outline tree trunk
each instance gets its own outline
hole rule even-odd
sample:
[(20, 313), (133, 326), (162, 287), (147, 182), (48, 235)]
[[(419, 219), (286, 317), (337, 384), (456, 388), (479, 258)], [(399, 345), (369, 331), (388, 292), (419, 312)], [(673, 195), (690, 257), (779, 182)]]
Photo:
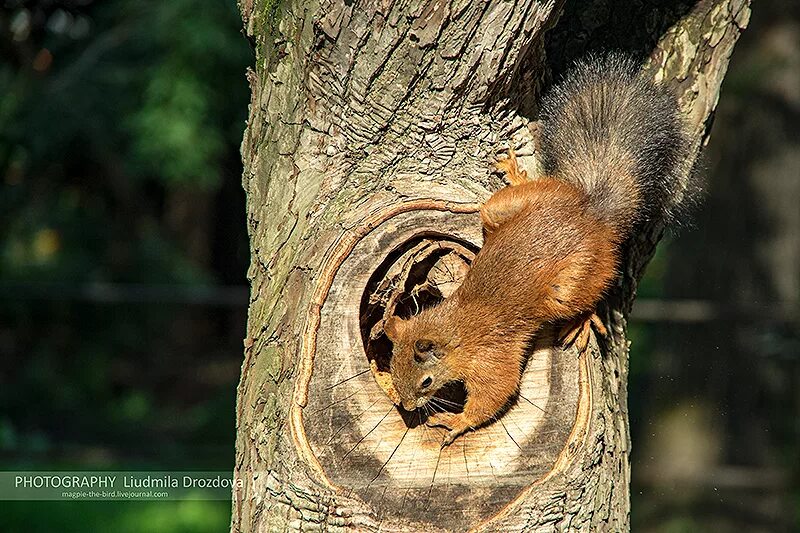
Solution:
[(504, 184), (490, 164), (512, 145), (524, 165), (533, 170), (536, 102), (553, 77), (588, 50), (626, 49), (645, 60), (649, 74), (674, 86), (692, 126), (697, 150), (704, 143), (732, 48), (749, 16), (749, 0), (718, 0), (666, 6), (662, 3), (593, 1), (576, 3), (489, 0), (361, 1), (240, 0), (246, 30), (256, 46), (256, 68), (248, 73), (252, 91), (249, 121), (242, 147), (252, 261), (248, 276), (252, 285), (244, 362), (238, 393), (235, 474), (245, 485), (234, 493), (232, 531), (317, 530), (463, 530), (502, 531), (579, 529), (620, 531), (628, 528), (630, 448), (626, 400), (628, 353), (626, 321), (640, 275), (663, 231), (659, 223), (643, 229), (628, 245), (620, 279), (600, 310), (611, 336), (581, 357), (555, 349), (549, 335), (542, 335), (527, 363), (519, 401), (497, 422), (440, 449), (441, 433), (393, 407), (386, 371), (391, 348), (382, 333), (382, 320), (393, 312), (411, 313), (452, 293), (482, 242), (477, 207)]

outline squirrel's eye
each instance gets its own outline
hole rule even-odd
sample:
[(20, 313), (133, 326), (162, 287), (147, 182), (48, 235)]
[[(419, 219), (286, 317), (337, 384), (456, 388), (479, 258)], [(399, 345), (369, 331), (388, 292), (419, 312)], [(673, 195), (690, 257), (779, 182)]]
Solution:
[(432, 385), (432, 378), (429, 376), (424, 379), (421, 383), (420, 387), (424, 390), (428, 388)]
[(434, 343), (430, 340), (424, 339), (420, 339), (415, 342), (414, 348), (417, 353), (423, 353), (432, 351), (434, 347)]

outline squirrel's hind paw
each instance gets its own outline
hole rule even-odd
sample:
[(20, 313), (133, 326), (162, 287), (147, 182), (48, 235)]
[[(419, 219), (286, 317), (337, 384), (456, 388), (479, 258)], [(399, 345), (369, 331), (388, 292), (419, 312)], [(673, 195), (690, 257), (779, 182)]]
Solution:
[(496, 163), (495, 167), (505, 173), (505, 176), (511, 185), (520, 185), (528, 181), (527, 171), (519, 169), (514, 148), (509, 148), (507, 158)]
[(564, 349), (567, 349), (574, 344), (580, 354), (584, 352), (588, 346), (590, 332), (593, 326), (600, 336), (606, 337), (608, 333), (600, 318), (593, 312), (580, 316), (563, 327), (558, 338)]

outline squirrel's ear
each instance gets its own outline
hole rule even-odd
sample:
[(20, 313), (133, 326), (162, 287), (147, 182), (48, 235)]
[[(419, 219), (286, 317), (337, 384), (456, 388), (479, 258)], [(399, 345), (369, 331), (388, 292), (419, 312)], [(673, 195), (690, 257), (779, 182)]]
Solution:
[(401, 330), (404, 325), (404, 320), (396, 316), (390, 316), (385, 322), (383, 328), (387, 336), (390, 340), (395, 341), (399, 338)]

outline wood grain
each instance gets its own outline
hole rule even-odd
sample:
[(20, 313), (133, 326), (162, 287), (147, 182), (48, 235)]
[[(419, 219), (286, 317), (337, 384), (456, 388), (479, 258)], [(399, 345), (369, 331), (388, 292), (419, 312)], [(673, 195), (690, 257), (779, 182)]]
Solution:
[[(427, 516), (430, 526), (465, 528), (494, 514), (520, 494), (521, 490), (549, 474), (566, 444), (575, 424), (579, 398), (579, 364), (575, 354), (552, 349), (552, 334), (546, 334), (530, 352), (517, 403), (495, 423), (465, 435), (444, 450), (440, 447), (444, 430), (426, 427), (420, 415), (408, 415), (399, 410), (376, 382), (370, 369), (359, 311), (373, 275), (383, 267), (389, 277), (408, 270), (408, 254), (394, 254), (405, 247), (412, 257), (424, 257), (425, 242), (463, 242), (480, 247), (480, 222), (477, 216), (428, 211), (405, 213), (388, 219), (358, 242), (338, 270), (322, 309), (308, 403), (303, 410), (304, 431), (327, 479), (343, 494), (354, 494), (371, 504), (385, 524)], [(384, 265), (387, 256), (393, 257), (394, 265)]]
[[(429, 453), (417, 427), (404, 431), (383, 390), (366, 371), (363, 391), (345, 399), (337, 383), (368, 367), (362, 329), (352, 321), (359, 313), (365, 273), (387, 258), (391, 249), (413, 235), (399, 236), (401, 227), (443, 229), (435, 214), (473, 213), (503, 182), (490, 170), (495, 159), (513, 145), (520, 155), (533, 153), (532, 125), (541, 93), (564, 68), (588, 50), (629, 49), (648, 61), (648, 74), (677, 89), (698, 149), (705, 142), (730, 53), (750, 14), (748, 0), (707, 0), (671, 3), (631, 0), (622, 12), (609, 2), (417, 0), (241, 0), (240, 9), (257, 57), (248, 77), (253, 94), (242, 149), (251, 253), (251, 296), (241, 380), (237, 392), (236, 474), (245, 484), (233, 494), (232, 532), (317, 531), (623, 531), (629, 528), (629, 439), (627, 419), (628, 346), (625, 324), (639, 278), (664, 229), (657, 223), (644, 227), (628, 244), (619, 279), (600, 310), (611, 336), (559, 375), (555, 361), (574, 363), (576, 359), (550, 353), (540, 367), (531, 359), (531, 396), (546, 404), (547, 415), (518, 417), (528, 425), (518, 451), (507, 457), (498, 451), (511, 440), (504, 430), (496, 440), (473, 434), (477, 452), (467, 450), (470, 483), (458, 479), (455, 457), (419, 460), (407, 448)], [(477, 226), (467, 215), (445, 233), (469, 243)], [(581, 397), (577, 405), (557, 402), (557, 375)], [(498, 484), (471, 465), (502, 469)], [(359, 422), (364, 397), (377, 402)], [(548, 420), (558, 421), (559, 433), (547, 433)], [(353, 392), (358, 378), (346, 381)]]

